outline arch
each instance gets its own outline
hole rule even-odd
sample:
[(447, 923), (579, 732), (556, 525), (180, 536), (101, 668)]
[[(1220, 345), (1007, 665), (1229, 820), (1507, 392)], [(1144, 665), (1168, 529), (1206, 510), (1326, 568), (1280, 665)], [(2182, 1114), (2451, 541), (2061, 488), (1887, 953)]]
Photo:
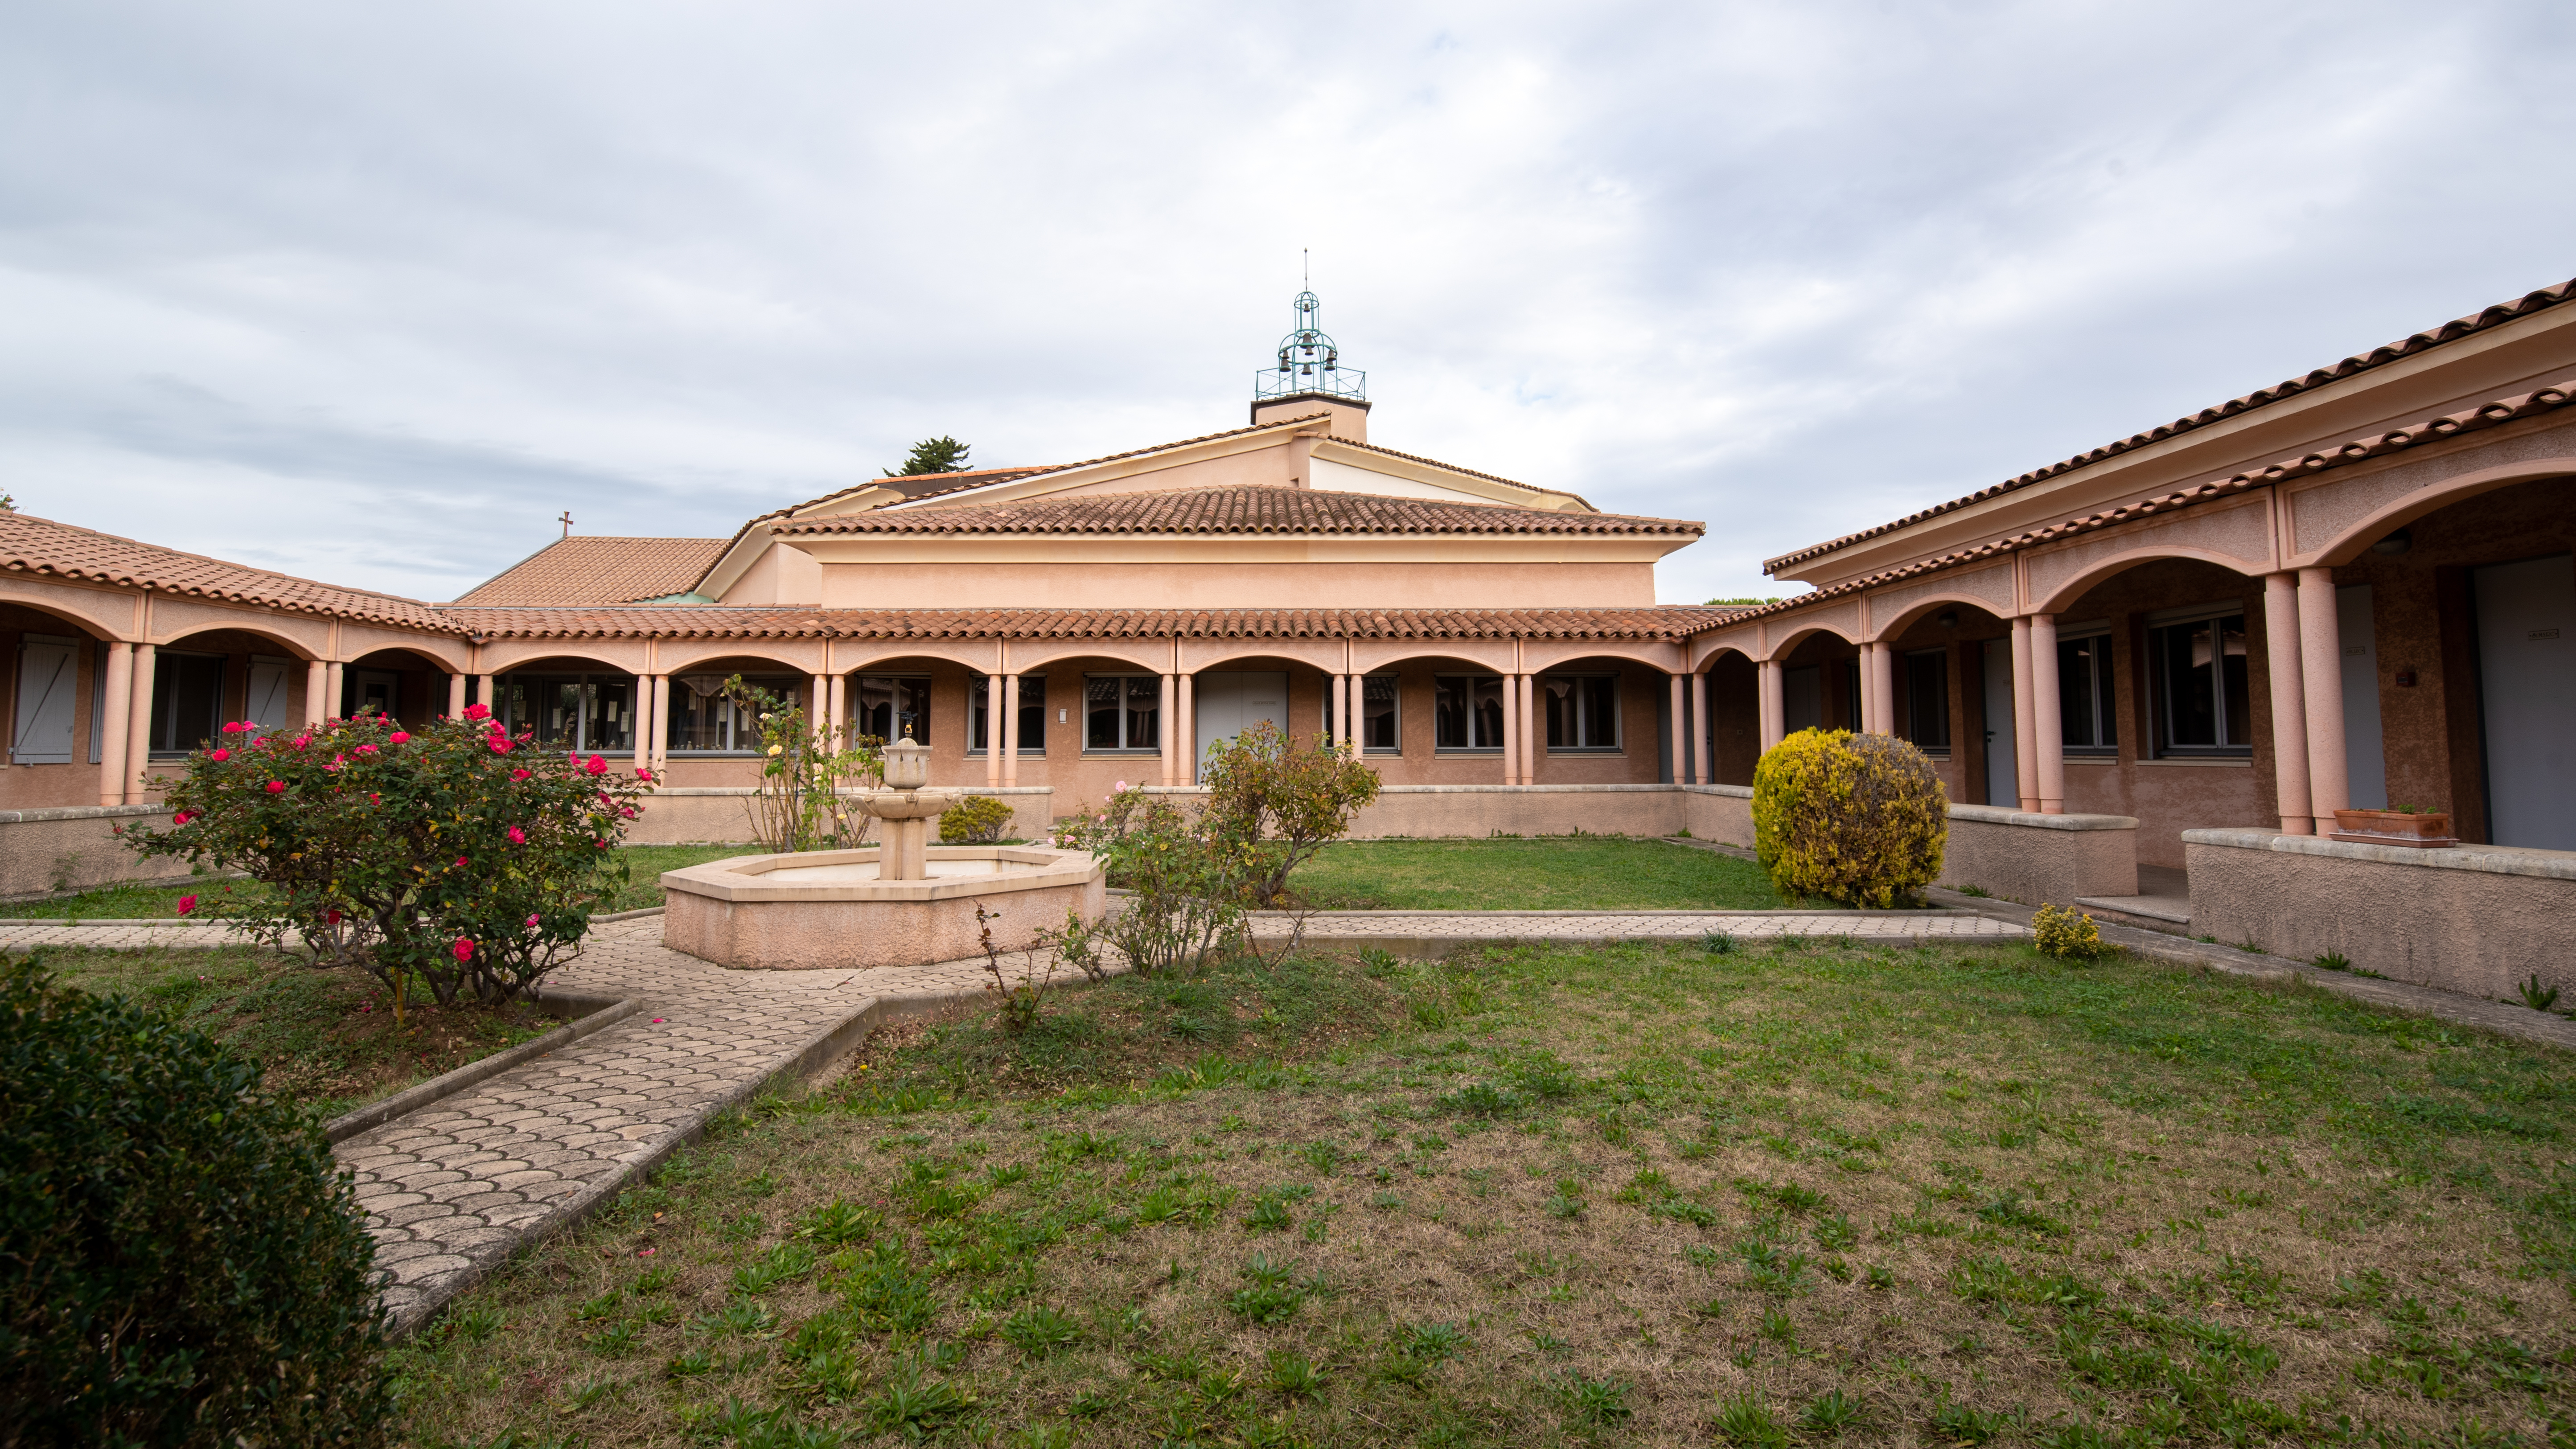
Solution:
[(150, 640), (157, 649), (185, 649), (189, 641), (210, 634), (238, 634), (254, 638), (302, 662), (311, 662), (323, 658), (321, 653), (289, 636), (270, 629), (259, 627), (252, 620), (209, 622), (181, 632)]
[(497, 677), (524, 671), (543, 670), (550, 672), (603, 672), (633, 674), (641, 672), (631, 662), (608, 659), (594, 653), (558, 651), (533, 652), (504, 663), (486, 661), (484, 672)]
[(2408, 489), (2402, 488), (2402, 476), (2394, 472), (2312, 487), (2288, 495), (2294, 519), (2303, 524), (2307, 507), (2321, 508), (2332, 497), (2360, 502), (2362, 511), (2348, 522), (2340, 522), (2323, 546), (2293, 553), (2293, 566), (2332, 567), (2354, 562), (2374, 543), (2396, 529), (2453, 504), (2514, 485), (2576, 474), (2576, 457), (2556, 456), (2490, 466)]
[[(132, 600), (126, 596), (101, 595), (98, 591), (40, 587), (23, 580), (0, 579), (0, 603), (13, 604), (53, 616), (99, 639), (113, 641), (133, 639)], [(129, 618), (125, 623), (110, 622), (102, 612), (85, 606), (92, 600), (114, 597), (124, 601)]]
[(1691, 641), (1689, 667), (1691, 673), (1706, 673), (1728, 656), (1740, 657), (1750, 663), (1759, 663), (1759, 658), (1748, 645), (1731, 638), (1696, 638)]
[[(1144, 673), (1164, 673), (1173, 670), (1169, 640), (1135, 640), (1073, 639), (1034, 641), (1024, 644), (1016, 640), (1009, 657), (1009, 671), (1024, 674), (1069, 660), (1102, 659), (1129, 665)], [(1196, 667), (1185, 661), (1184, 668)]]
[[(1413, 641), (1393, 642), (1354, 652), (1354, 673), (1380, 673), (1409, 666), (1430, 666), (1451, 665), (1478, 673), (1509, 674), (1513, 666), (1511, 640), (1491, 641)], [(1482, 651), (1435, 647), (1442, 644), (1481, 643), (1490, 646)]]
[(1798, 621), (1792, 632), (1783, 633), (1771, 640), (1765, 655), (1765, 660), (1783, 660), (1810, 639), (1819, 635), (1829, 636), (1857, 649), (1862, 641), (1854, 637), (1858, 630), (1847, 631), (1832, 623), (1820, 621)]
[(427, 661), (430, 667), (448, 673), (472, 673), (471, 646), (461, 638), (376, 628), (366, 628), (344, 625), (339, 633), (338, 653), (352, 663), (368, 654), (390, 650), (406, 650)]
[(1347, 654), (1337, 641), (1323, 641), (1334, 645), (1329, 651), (1275, 647), (1284, 643), (1292, 645), (1298, 641), (1244, 640), (1240, 647), (1211, 649), (1206, 652), (1184, 652), (1183, 667), (1187, 673), (1226, 672), (1263, 672), (1274, 668), (1336, 675), (1345, 671)]
[(1521, 654), (1522, 672), (1534, 674), (1586, 659), (1613, 659), (1669, 674), (1686, 669), (1687, 647), (1671, 642), (1650, 640), (1572, 639), (1524, 642)]
[(667, 644), (657, 652), (650, 672), (665, 675), (711, 672), (745, 672), (734, 668), (707, 669), (711, 665), (756, 664), (762, 666), (759, 672), (808, 676), (821, 671), (815, 660), (790, 656), (788, 651), (759, 648), (757, 641), (719, 640), (702, 642), (690, 641), (692, 647), (672, 648)]
[(2089, 562), (2082, 570), (2068, 577), (2046, 596), (2032, 600), (2032, 612), (2055, 615), (2071, 607), (2084, 595), (2109, 578), (2142, 565), (2167, 560), (2184, 560), (2208, 563), (2244, 577), (2260, 577), (2260, 571), (2246, 568), (2247, 560), (2211, 549), (2173, 544), (2148, 544), (2112, 553)]
[(1998, 611), (1995, 600), (1963, 591), (1943, 590), (1907, 598), (1904, 608), (1882, 620), (1874, 619), (1868, 642), (1895, 642), (1925, 617), (1943, 608), (1959, 608), (1970, 609), (1998, 620), (2006, 620), (2010, 615)]
[(477, 674), (500, 675), (539, 664), (557, 661), (578, 662), (586, 668), (634, 674), (646, 673), (644, 642), (625, 640), (614, 641), (575, 639), (530, 639), (499, 642), (485, 646), (472, 672)]
[(849, 641), (837, 642), (831, 653), (829, 672), (844, 675), (859, 673), (906, 661), (925, 660), (960, 668), (979, 675), (997, 672), (1000, 651), (995, 640), (936, 641), (932, 640), (904, 640), (900, 641), (866, 641), (866, 648), (853, 648)]

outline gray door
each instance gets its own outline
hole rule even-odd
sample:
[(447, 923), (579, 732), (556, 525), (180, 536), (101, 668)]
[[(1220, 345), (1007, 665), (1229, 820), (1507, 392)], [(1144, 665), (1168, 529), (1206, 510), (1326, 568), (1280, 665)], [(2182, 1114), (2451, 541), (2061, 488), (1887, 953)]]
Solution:
[(2012, 652), (2010, 638), (1987, 640), (1983, 647), (1983, 698), (1988, 805), (2019, 808), (2014, 726)]
[(250, 664), (246, 700), (246, 719), (266, 729), (282, 728), (296, 722), (289, 718), (293, 667), (289, 662), (254, 657)]
[(2351, 809), (2385, 809), (2388, 803), (2371, 593), (2369, 585), (2338, 588), (2336, 597), (2341, 650), (2341, 683), (2347, 754), (2347, 788)]
[(2547, 849), (2576, 849), (2576, 684), (2576, 556), (2564, 555), (2475, 569), (2473, 589), (2477, 619), (2488, 803), (2494, 844)]
[(1193, 698), (1196, 715), (1197, 759), (1203, 766), (1208, 748), (1219, 739), (1230, 740), (1255, 721), (1267, 719), (1285, 735), (1288, 729), (1286, 673), (1203, 673), (1195, 676)]
[(78, 643), (28, 635), (21, 644), (11, 761), (18, 764), (67, 764), (72, 762)]

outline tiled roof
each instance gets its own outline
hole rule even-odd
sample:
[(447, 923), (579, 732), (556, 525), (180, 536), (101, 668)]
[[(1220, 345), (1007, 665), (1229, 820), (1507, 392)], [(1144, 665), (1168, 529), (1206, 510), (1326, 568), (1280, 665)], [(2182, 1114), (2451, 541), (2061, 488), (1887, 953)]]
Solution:
[(405, 625), (444, 634), (455, 630), (431, 605), (392, 595), (342, 588), (80, 528), (21, 513), (0, 513), (0, 571), (120, 586), (316, 615)]
[(1869, 538), (1880, 536), (2124, 453), (2230, 418), (2565, 302), (2576, 293), (2574, 278), (2408, 337), (2147, 431), (1908, 516), (1765, 561), (1765, 573), (1772, 573)]
[(1704, 529), (1696, 522), (1346, 493), (1279, 486), (1240, 486), (1155, 492), (1049, 497), (1019, 501), (892, 510), (790, 523), (779, 530), (786, 535), (869, 534), (894, 535), (1023, 534), (1050, 535), (1182, 534), (1407, 535), (1444, 534), (1591, 536), (1698, 536)]
[(1386, 456), (1537, 493), (1545, 493), (1572, 498), (1587, 509), (1594, 507), (1588, 500), (1561, 489), (1544, 488), (1495, 475), (1361, 441), (1338, 437), (1332, 440), (1336, 445), (1353, 448)]
[(685, 593), (726, 546), (727, 539), (577, 536), (562, 538), (458, 597), (457, 603), (476, 605), (572, 605), (626, 602)]
[(689, 637), (902, 639), (1037, 638), (1169, 638), (1388, 639), (1581, 638), (1679, 640), (1746, 611), (1740, 609), (1676, 606), (1502, 610), (1118, 610), (1096, 609), (957, 610), (845, 610), (810, 608), (651, 607), (564, 609), (450, 609), (448, 614), (478, 638)]
[[(1209, 442), (1272, 430), (1286, 429), (1329, 418), (1329, 413), (1319, 413), (1269, 421), (1101, 456), (1066, 464), (1025, 470), (1024, 476), (1070, 472), (1128, 459), (1153, 455)], [(958, 492), (987, 485), (985, 480), (914, 496), (908, 503), (943, 493)]]
[(2576, 399), (2576, 377), (2553, 385), (2380, 434), (2352, 438), (2339, 445), (2172, 492), (2025, 531), (1850, 580), (1773, 604), (1740, 611), (1743, 620), (1791, 613), (1815, 603), (1908, 578), (1983, 561), (2053, 541), (2232, 496), (2293, 477), (2303, 477), (2403, 451), (2408, 448), (2552, 412)]

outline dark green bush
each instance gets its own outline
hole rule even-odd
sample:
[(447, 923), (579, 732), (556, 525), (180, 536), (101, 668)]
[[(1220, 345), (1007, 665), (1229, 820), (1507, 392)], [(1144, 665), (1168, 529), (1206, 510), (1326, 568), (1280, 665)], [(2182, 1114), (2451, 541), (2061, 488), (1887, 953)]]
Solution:
[(301, 1112), (259, 1092), (257, 1066), (155, 1011), (56, 985), (37, 956), (0, 961), (0, 1444), (361, 1445), (381, 1443), (389, 1402), (369, 1237), (319, 1129)]

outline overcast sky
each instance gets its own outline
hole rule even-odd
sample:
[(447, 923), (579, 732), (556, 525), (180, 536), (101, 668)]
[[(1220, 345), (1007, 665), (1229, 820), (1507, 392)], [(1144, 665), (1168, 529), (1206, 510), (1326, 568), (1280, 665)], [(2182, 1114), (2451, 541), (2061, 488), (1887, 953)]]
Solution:
[(873, 476), (923, 435), (955, 434), (981, 465), (1061, 462), (1243, 424), (1254, 369), (1276, 348), (1309, 246), (1325, 325), (1368, 378), (1378, 443), (1585, 495), (1605, 509), (1706, 520), (1710, 536), (1661, 568), (1666, 601), (1794, 591), (1761, 577), (1759, 559), (1960, 494), (2576, 273), (2576, 188), (2567, 183), (2576, 53), (2565, 4), (1779, 4), (1332, 5), (378, 4), (0, 3), (0, 482), (26, 512), (344, 583), (442, 600), (543, 545), (567, 508), (583, 533), (726, 535), (748, 515)]

